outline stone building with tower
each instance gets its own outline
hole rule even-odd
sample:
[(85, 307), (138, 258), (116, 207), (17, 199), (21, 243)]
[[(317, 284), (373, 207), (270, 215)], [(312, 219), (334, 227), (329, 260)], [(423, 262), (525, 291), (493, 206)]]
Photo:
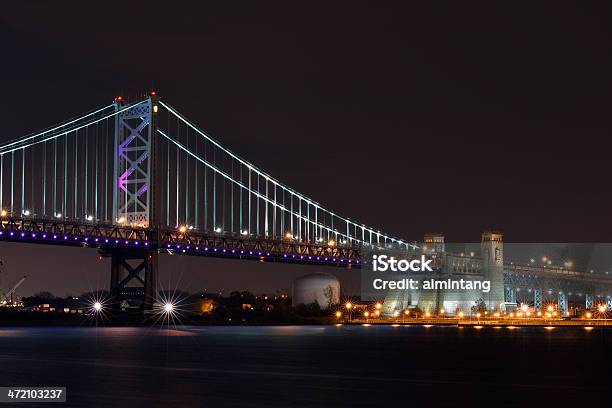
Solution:
[(450, 250), (445, 242), (444, 235), (440, 233), (425, 234), (421, 251), (435, 260), (436, 267), (434, 272), (418, 277), (422, 282), (434, 280), (445, 283), (465, 281), (490, 281), (490, 289), (486, 292), (479, 290), (466, 290), (453, 288), (423, 289), (415, 290), (400, 290), (388, 291), (385, 297), (384, 308), (385, 314), (390, 316), (399, 311), (416, 308), (424, 312), (439, 313), (442, 309), (447, 314), (453, 315), (461, 311), (468, 314), (473, 306), (482, 301), (488, 310), (497, 310), (504, 307), (504, 281), (503, 236), (499, 231), (487, 231), (482, 233), (479, 254), (474, 251)]

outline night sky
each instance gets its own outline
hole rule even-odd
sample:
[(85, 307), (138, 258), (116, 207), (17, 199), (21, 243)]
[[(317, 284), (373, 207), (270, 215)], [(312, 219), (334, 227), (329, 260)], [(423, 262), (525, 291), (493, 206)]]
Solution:
[[(458, 2), (386, 6), (367, 1), (317, 5), (312, 2), (241, 2), (183, 7), (173, 3), (113, 6), (109, 1), (96, 5), (80, 2), (60, 8), (47, 2), (27, 2), (32, 5), (5, 4), (0, 15), (2, 143), (110, 102), (115, 95), (134, 96), (152, 89), (229, 148), (292, 187), (338, 213), (409, 240), (420, 240), (425, 232), (443, 231), (449, 241), (478, 241), (483, 229), (502, 229), (508, 242), (609, 242), (612, 225), (610, 174), (610, 113), (612, 109), (612, 56), (609, 3), (598, 6), (554, 1), (521, 4), (485, 2), (468, 7)], [(0, 244), (0, 256), (5, 262), (1, 285), (5, 288), (21, 274), (30, 274), (20, 293), (49, 289), (60, 296), (107, 285), (108, 262), (97, 260), (95, 251)], [(162, 278), (175, 283), (180, 274), (181, 285), (191, 290), (250, 289), (257, 291), (287, 289), (292, 277), (316, 268), (174, 258), (162, 261), (167, 266)], [(350, 270), (340, 275), (351, 291)], [(169, 276), (168, 268), (182, 273)]]

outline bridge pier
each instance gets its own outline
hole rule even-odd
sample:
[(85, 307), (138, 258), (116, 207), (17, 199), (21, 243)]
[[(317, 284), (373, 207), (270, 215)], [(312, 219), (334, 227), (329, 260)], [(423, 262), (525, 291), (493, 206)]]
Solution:
[(593, 308), (593, 296), (589, 294), (585, 294), (585, 309), (587, 309), (588, 310)]
[(514, 288), (509, 287), (505, 287), (505, 301), (508, 303), (516, 303), (516, 292)]
[(541, 311), (542, 309), (542, 293), (541, 289), (534, 289), (534, 309), (537, 311)]
[[(136, 251), (117, 248), (105, 253), (102, 255), (111, 257), (111, 273), (110, 290), (111, 302), (118, 306), (125, 297), (125, 292), (127, 288), (141, 289), (143, 298), (142, 305), (142, 310), (151, 310), (157, 297), (157, 288), (158, 254), (156, 250), (140, 250)], [(137, 281), (137, 286), (131, 285), (127, 285)]]
[(558, 311), (564, 315), (566, 315), (568, 311), (568, 306), (567, 295), (563, 292), (559, 292), (558, 295)]

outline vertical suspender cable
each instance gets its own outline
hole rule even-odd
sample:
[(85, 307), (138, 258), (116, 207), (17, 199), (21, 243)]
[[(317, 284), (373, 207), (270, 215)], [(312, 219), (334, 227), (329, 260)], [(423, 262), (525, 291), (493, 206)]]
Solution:
[(88, 142), (89, 126), (85, 130), (85, 136), (84, 147), (85, 151), (84, 184), (84, 201), (82, 213), (87, 217), (89, 212), (88, 205), (88, 198), (89, 192), (88, 187), (88, 158), (89, 160), (88, 153)]
[[(198, 201), (199, 197), (198, 186), (198, 166), (199, 168), (198, 162), (194, 159), (195, 180), (194, 187), (195, 187), (194, 200), (195, 204), (194, 211), (194, 224), (196, 228), (199, 228), (199, 222), (198, 218), (199, 212), (199, 205)], [(199, 138), (195, 138), (195, 144), (196, 142), (195, 148), (196, 156), (200, 157), (199, 156), (199, 148), (198, 150), (199, 142)]]
[(73, 212), (75, 220), (79, 214), (77, 213), (78, 203), (78, 129), (75, 133), (74, 144), (74, 163), (73, 167), (74, 175), (73, 173), (74, 181), (74, 190), (73, 207)]
[(46, 209), (46, 204), (47, 176), (47, 142), (45, 141), (43, 145), (43, 192), (42, 196), (43, 212), (43, 216), (47, 216)]
[(26, 151), (25, 153), (25, 148), (22, 148), (21, 155), (22, 172), (21, 173), (21, 210), (22, 214), (25, 208), (25, 157)]
[[(240, 202), (239, 211), (239, 228), (241, 233), (244, 228), (243, 219), (243, 193), (242, 188), (239, 188), (239, 198)], [(243, 168), (242, 164), (239, 163), (240, 173), (240, 184), (243, 185)], [(246, 231), (249, 232), (251, 231)]]
[(56, 202), (57, 198), (57, 139), (54, 139), (54, 154), (53, 167), (54, 167), (53, 174), (53, 187), (52, 191), (53, 203), (53, 217), (56, 217), (57, 211), (57, 206)]
[(68, 217), (67, 210), (67, 175), (68, 153), (68, 140), (69, 138), (67, 134), (64, 139), (64, 154), (63, 158), (64, 164), (64, 174), (63, 199), (62, 212), (64, 217)]
[[(230, 231), (234, 233), (234, 201), (233, 203), (234, 190), (233, 183), (229, 183), (230, 191)], [(233, 160), (230, 159), (231, 163), (231, 177), (233, 181), (234, 179), (234, 165)]]
[(14, 151), (12, 151), (11, 154), (11, 203), (10, 205), (11, 213), (13, 216), (14, 208)]

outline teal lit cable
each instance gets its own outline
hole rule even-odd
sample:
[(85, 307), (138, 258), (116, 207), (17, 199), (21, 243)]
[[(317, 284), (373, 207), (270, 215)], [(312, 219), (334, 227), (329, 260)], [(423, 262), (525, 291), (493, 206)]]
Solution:
[(51, 132), (58, 129), (63, 128), (70, 124), (75, 123), (87, 117), (92, 116), (111, 107), (115, 105), (110, 105), (103, 108), (98, 109), (82, 116), (78, 117), (77, 119), (62, 123), (52, 128), (41, 131), (39, 133), (32, 135), (27, 135), (10, 142), (6, 144), (1, 147), (2, 149), (16, 144), (25, 142), (26, 140), (30, 140), (43, 135)]
[[(196, 159), (212, 170), (214, 175), (218, 174), (228, 181), (233, 183), (242, 188), (248, 191), (248, 187), (231, 178), (231, 176), (199, 157), (198, 157), (192, 152), (187, 149), (182, 145), (176, 141), (159, 129), (157, 131), (164, 137), (173, 143), (177, 147)], [(256, 191), (249, 191), (256, 197), (265, 201), (269, 204), (275, 206), (280, 209), (289, 213), (289, 209), (274, 203), (266, 197)], [(332, 232), (330, 228), (324, 225), (320, 225), (322, 228)], [(305, 217), (301, 217), (300, 220), (305, 222), (309, 222)], [(344, 234), (340, 233), (334, 231), (334, 233), (344, 236)], [(299, 215), (293, 214), (297, 217)]]
[(14, 151), (12, 151), (11, 154), (11, 203), (10, 207), (12, 215), (14, 211)]
[(73, 201), (73, 217), (76, 219), (78, 215), (77, 213), (78, 203), (78, 162), (79, 164), (78, 157), (78, 131), (76, 131), (74, 137), (74, 161), (73, 165), (74, 177), (74, 196)]
[(43, 204), (43, 215), (46, 216), (46, 205), (47, 199), (46, 201), (47, 179), (47, 153), (46, 155), (47, 149), (47, 144), (46, 141), (43, 145), (43, 198), (42, 196)]
[(88, 199), (89, 193), (88, 186), (89, 188), (88, 177), (88, 158), (89, 160), (88, 149), (89, 127), (87, 127), (85, 133), (85, 140), (84, 147), (85, 151), (84, 182), (84, 191), (85, 195), (83, 209), (83, 213), (87, 216), (89, 212), (88, 205)]
[(25, 149), (22, 149), (21, 162), (22, 166), (21, 183), (21, 211), (23, 214), (25, 207)]
[(53, 164), (54, 168), (53, 179), (53, 188), (52, 192), (53, 198), (53, 216), (55, 217), (57, 213), (57, 139), (55, 139), (54, 142), (54, 159)]
[[(167, 104), (160, 100), (160, 104), (165, 107), (168, 111), (172, 113), (195, 131), (226, 153), (235, 159), (241, 162), (248, 167), (251, 168), (268, 180), (298, 197), (299, 200), (303, 200), (312, 205), (322, 210), (329, 213), (332, 218), (335, 216), (342, 221), (347, 221), (356, 224), (345, 218), (337, 215), (334, 213), (322, 207), (313, 200), (302, 195), (296, 191), (284, 185), (246, 161), (239, 157), (229, 150), (225, 148), (181, 115), (175, 110)], [(417, 248), (415, 244), (410, 244), (398, 238), (389, 237), (385, 235), (385, 239), (389, 238), (393, 242), (397, 242), (400, 244)], [(369, 228), (369, 230), (374, 231)]]
[(68, 157), (68, 136), (64, 140), (64, 153), (63, 157), (64, 167), (64, 176), (63, 183), (64, 181), (63, 190), (63, 196), (62, 213), (64, 217), (68, 218), (67, 209), (67, 179)]

